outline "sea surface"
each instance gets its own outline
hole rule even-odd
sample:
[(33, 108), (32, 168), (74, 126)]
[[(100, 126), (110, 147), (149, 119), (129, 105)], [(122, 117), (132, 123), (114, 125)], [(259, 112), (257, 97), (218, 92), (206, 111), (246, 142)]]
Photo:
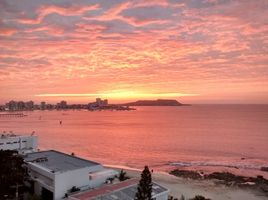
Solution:
[(54, 111), (35, 111), (23, 112), (28, 116), (19, 118), (13, 117), (0, 117), (0, 131), (12, 131), (16, 134), (30, 135), (34, 131), (39, 137), (39, 148), (43, 150), (54, 149), (68, 153), (74, 152), (75, 155), (90, 159), (109, 165), (124, 166), (132, 168), (141, 168), (146, 165), (159, 170), (169, 166), (190, 166), (223, 167), (258, 170), (263, 166), (268, 166), (268, 105), (195, 105), (191, 106), (169, 107), (139, 107), (134, 111), (97, 111), (93, 112), (84, 110)]

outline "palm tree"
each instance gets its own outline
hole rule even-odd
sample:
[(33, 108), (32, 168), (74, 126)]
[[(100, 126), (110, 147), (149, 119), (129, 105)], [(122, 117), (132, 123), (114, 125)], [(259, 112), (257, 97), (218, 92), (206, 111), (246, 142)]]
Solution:
[(125, 171), (123, 171), (123, 168), (120, 172), (119, 176), (118, 177), (119, 181), (122, 182), (120, 181), (124, 181), (130, 178), (127, 176)]

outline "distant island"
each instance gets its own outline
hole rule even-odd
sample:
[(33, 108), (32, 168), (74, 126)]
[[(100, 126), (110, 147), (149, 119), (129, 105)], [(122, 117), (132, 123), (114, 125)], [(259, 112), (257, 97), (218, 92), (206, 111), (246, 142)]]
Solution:
[(140, 100), (133, 102), (122, 104), (124, 106), (180, 106), (187, 105), (181, 103), (176, 100), (164, 99), (159, 99), (155, 100)]

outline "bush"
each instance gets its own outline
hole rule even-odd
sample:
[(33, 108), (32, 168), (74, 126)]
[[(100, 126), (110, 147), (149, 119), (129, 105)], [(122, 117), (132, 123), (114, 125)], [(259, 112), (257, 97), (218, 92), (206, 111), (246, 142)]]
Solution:
[(71, 193), (78, 191), (80, 191), (80, 189), (75, 186), (74, 186), (68, 191)]
[(123, 168), (120, 172), (119, 176), (118, 177), (119, 181), (121, 182), (126, 180), (130, 178), (127, 176), (125, 171), (123, 171)]
[(189, 200), (211, 200), (208, 198), (206, 198), (200, 195), (197, 195), (193, 198)]

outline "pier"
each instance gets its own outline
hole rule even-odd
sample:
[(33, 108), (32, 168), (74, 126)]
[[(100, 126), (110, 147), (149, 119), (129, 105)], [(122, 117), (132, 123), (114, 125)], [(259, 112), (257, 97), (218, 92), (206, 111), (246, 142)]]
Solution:
[(28, 116), (22, 113), (0, 113), (0, 117), (23, 117)]

